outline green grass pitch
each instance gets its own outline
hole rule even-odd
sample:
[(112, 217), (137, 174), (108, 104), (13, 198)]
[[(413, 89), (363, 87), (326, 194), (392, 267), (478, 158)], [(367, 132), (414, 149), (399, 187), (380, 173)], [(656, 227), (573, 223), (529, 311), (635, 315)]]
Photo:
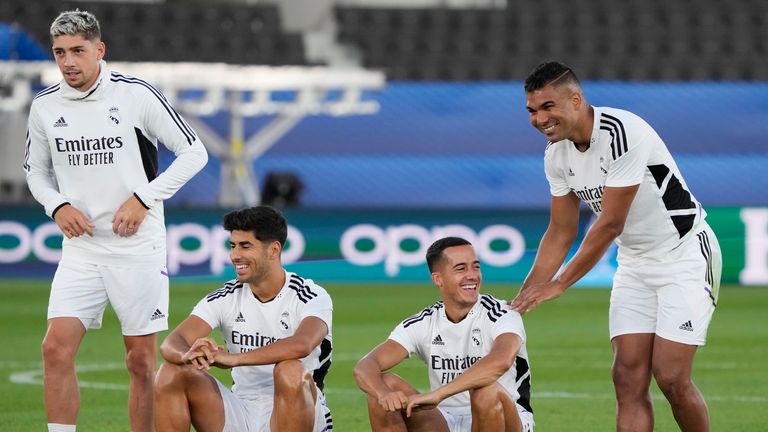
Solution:
[[(607, 334), (608, 289), (572, 289), (562, 298), (544, 305), (525, 317), (532, 371), (532, 399), (538, 431), (614, 431), (614, 399), (610, 376), (611, 350)], [(713, 431), (764, 431), (768, 422), (768, 374), (765, 367), (768, 354), (768, 326), (765, 318), (768, 307), (768, 289), (725, 286), (721, 289), (720, 302), (709, 332), (708, 345), (701, 349), (694, 368), (694, 379), (708, 400)], [(343, 432), (369, 431), (364, 395), (355, 386), (351, 371), (356, 361), (376, 344), (383, 340), (399, 321), (437, 300), (437, 289), (429, 285), (377, 284), (327, 284), (327, 288), (334, 300), (334, 359), (326, 384), (328, 401), (333, 413), (335, 430)], [(43, 404), (39, 346), (45, 331), (48, 281), (22, 281), (2, 280), (0, 284), (0, 327), (2, 334), (0, 353), (0, 431), (43, 430), (46, 423)], [(87, 335), (78, 357), (82, 404), (78, 431), (128, 431), (126, 407), (128, 378), (123, 366), (123, 346), (114, 312), (105, 313), (104, 328)], [(188, 283), (172, 280), (171, 303), (171, 325), (175, 325), (186, 316), (199, 298), (216, 288), (216, 284)], [(677, 430), (668, 405), (653, 383), (653, 393), (656, 410), (656, 431)], [(409, 360), (398, 367), (397, 372), (424, 390), (427, 385), (425, 369), (418, 360)], [(483, 290), (502, 298), (511, 298), (517, 287), (494, 285)], [(215, 374), (229, 383), (227, 372)]]

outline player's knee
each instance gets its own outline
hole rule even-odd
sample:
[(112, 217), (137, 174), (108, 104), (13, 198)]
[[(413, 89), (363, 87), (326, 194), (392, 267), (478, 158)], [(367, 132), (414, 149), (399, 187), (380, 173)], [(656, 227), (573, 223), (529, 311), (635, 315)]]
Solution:
[(275, 385), (280, 391), (298, 392), (308, 388), (311, 377), (300, 361), (296, 360), (287, 360), (276, 364), (273, 372)]
[(407, 394), (412, 393), (409, 388), (409, 387), (402, 378), (395, 374), (386, 372), (382, 374), (382, 380), (391, 390), (396, 391), (401, 391)]
[(469, 391), (471, 408), (474, 415), (482, 414), (483, 415), (494, 415), (502, 412), (503, 407), (501, 403), (501, 396), (499, 388), (494, 384), (477, 388)]
[(156, 360), (151, 350), (132, 349), (126, 355), (126, 367), (129, 373), (133, 377), (139, 377), (151, 379), (154, 375)]
[(654, 371), (654, 377), (660, 390), (663, 392), (668, 399), (675, 399), (681, 395), (685, 394), (691, 383), (690, 377), (677, 373), (674, 371)]
[(62, 344), (56, 339), (45, 338), (41, 345), (41, 350), (44, 361), (48, 367), (59, 365), (73, 364), (76, 352), (72, 347)]

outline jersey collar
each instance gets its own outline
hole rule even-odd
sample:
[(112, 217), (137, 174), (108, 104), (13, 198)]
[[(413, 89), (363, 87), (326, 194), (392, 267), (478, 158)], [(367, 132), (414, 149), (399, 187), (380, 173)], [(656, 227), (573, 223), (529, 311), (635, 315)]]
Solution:
[(96, 100), (101, 98), (109, 81), (109, 77), (110, 73), (104, 60), (99, 60), (100, 70), (99, 76), (91, 88), (84, 92), (82, 92), (69, 86), (63, 78), (60, 83), (61, 92), (61, 96), (70, 100)]

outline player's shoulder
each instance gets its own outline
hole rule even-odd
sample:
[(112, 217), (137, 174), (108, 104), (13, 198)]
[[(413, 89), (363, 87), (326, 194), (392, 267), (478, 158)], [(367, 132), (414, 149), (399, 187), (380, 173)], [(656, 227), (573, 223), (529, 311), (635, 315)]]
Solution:
[(41, 104), (48, 103), (55, 100), (54, 96), (60, 93), (61, 87), (61, 83), (57, 83), (44, 89), (37, 93), (33, 99), (32, 104), (32, 109)]
[(330, 300), (330, 296), (326, 290), (311, 279), (304, 278), (295, 273), (290, 272), (286, 272), (287, 284), (289, 291), (295, 295), (301, 302), (305, 304), (313, 300), (326, 297)]
[(419, 312), (415, 314), (410, 316), (401, 322), (402, 326), (405, 328), (418, 324), (426, 324), (438, 316), (438, 312), (444, 307), (443, 301), (439, 301), (423, 309)]
[(637, 128), (644, 128), (649, 127), (648, 123), (641, 117), (633, 112), (617, 108), (609, 107), (595, 107), (595, 115), (599, 117), (598, 122), (601, 128), (610, 128), (610, 129), (620, 133), (626, 133)]
[(207, 302), (221, 301), (232, 300), (240, 293), (244, 286), (244, 284), (236, 279), (234, 279), (225, 283), (222, 287), (207, 294), (205, 298)]
[(112, 85), (121, 91), (129, 93), (135, 97), (142, 97), (152, 99), (156, 99), (165, 102), (165, 98), (159, 90), (150, 83), (138, 77), (111, 70), (110, 73), (110, 81)]
[(514, 311), (510, 309), (505, 301), (496, 298), (489, 294), (481, 294), (478, 301), (480, 303), (480, 307), (482, 311), (489, 320), (494, 323), (501, 317)]

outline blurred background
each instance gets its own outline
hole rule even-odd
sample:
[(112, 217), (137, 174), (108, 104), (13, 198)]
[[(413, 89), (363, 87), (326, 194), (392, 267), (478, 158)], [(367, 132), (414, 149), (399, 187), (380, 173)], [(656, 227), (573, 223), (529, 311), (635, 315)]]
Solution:
[[(103, 1), (4, 0), (0, 8), (0, 191), (0, 272), (15, 276), (50, 274), (57, 260), (60, 235), (29, 194), (22, 169), (26, 116), (34, 93), (61, 79), (50, 55), (48, 31), (52, 19), (62, 10), (78, 8), (93, 12), (100, 20), (110, 68), (141, 77), (158, 87), (196, 129), (212, 155), (207, 167), (166, 203), (170, 270), (180, 276), (217, 276), (227, 271), (226, 236), (217, 225), (225, 209), (264, 203), (285, 209), (293, 228), (285, 261), (329, 280), (423, 280), (425, 247), (438, 235), (460, 234), (477, 243), (490, 280), (520, 282), (527, 272), (548, 219), (549, 191), (543, 172), (544, 138), (528, 124), (521, 82), (535, 65), (554, 58), (571, 66), (582, 80), (589, 103), (632, 110), (648, 121), (666, 141), (695, 197), (704, 204), (726, 255), (724, 281), (748, 284), (768, 284), (768, 143), (768, 2), (757, 0), (606, 1), (521, 0)], [(612, 249), (584, 284), (609, 286), (616, 253)], [(161, 146), (161, 167), (174, 157)], [(591, 222), (590, 213), (583, 213), (582, 226)]]

